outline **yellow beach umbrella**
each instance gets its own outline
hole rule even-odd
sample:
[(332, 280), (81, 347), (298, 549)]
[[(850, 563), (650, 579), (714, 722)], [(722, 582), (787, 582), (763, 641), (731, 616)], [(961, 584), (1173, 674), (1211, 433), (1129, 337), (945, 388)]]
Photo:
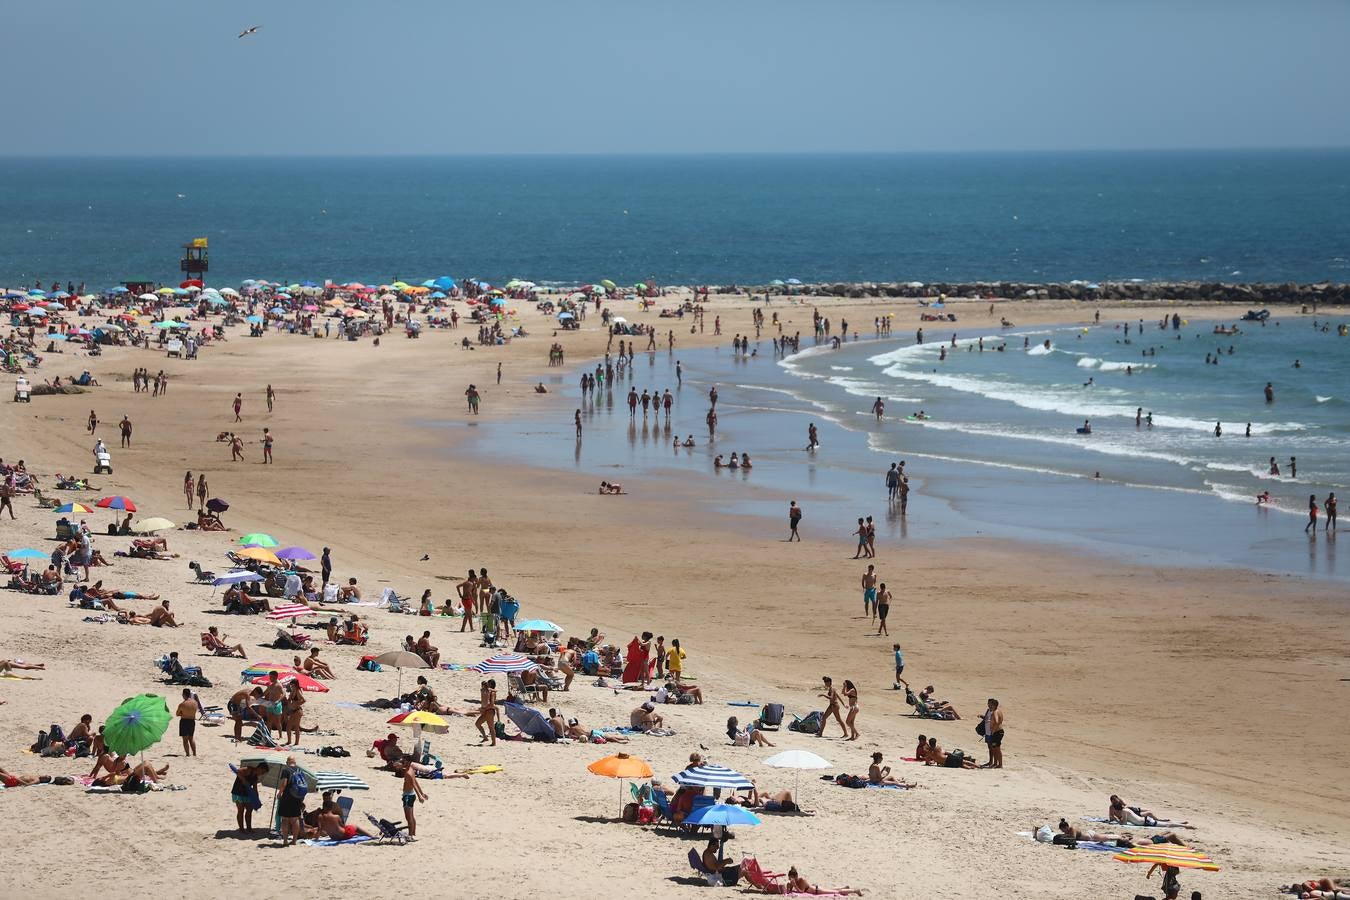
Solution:
[(170, 295), (174, 294), (174, 289), (167, 287), (162, 287), (155, 292), (161, 295)]
[(1182, 869), (1194, 869), (1206, 871), (1219, 871), (1219, 867), (1205, 854), (1192, 848), (1169, 843), (1131, 848), (1113, 856), (1115, 860), (1130, 863), (1146, 863)]
[(420, 710), (405, 713), (401, 713), (388, 720), (387, 724), (418, 728), (442, 734), (447, 733), (450, 723), (445, 719), (431, 712)]
[(269, 563), (275, 565), (282, 565), (281, 561), (271, 550), (261, 547), (252, 547), (239, 551), (237, 555), (241, 557)]

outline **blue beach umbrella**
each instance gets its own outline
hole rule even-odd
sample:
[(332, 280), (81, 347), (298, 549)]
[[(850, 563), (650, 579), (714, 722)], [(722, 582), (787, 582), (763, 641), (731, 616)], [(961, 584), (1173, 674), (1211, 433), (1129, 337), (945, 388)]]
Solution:
[(51, 333), (44, 336), (48, 341), (64, 342), (68, 340), (66, 335), (61, 333)]
[(235, 571), (216, 577), (212, 582), (213, 586), (230, 585), (264, 580), (263, 576), (251, 571)]
[(440, 291), (435, 291), (430, 294), (430, 299), (446, 299), (447, 295)]
[(251, 324), (260, 324), (263, 322), (263, 318), (258, 315), (251, 315), (247, 317), (245, 321)]
[(206, 298), (209, 305), (220, 306), (227, 305), (228, 301), (223, 297), (219, 295), (211, 295)]
[(752, 812), (740, 806), (721, 803), (713, 803), (693, 809), (685, 819), (685, 824), (704, 826), (719, 825), (723, 826), (744, 825), (754, 826), (761, 824), (761, 820)]
[(284, 314), (288, 311), (280, 306), (271, 308), (270, 312), (275, 315), (280, 315)]
[(22, 548), (6, 554), (11, 560), (28, 559), (45, 559), (49, 558), (49, 554), (42, 551), (30, 548)]
[(516, 631), (531, 632), (543, 632), (560, 633), (565, 629), (550, 620), (538, 619), (529, 619), (518, 623), (514, 626)]
[(455, 279), (447, 275), (443, 275), (433, 281), (432, 286), (444, 290), (448, 290), (454, 288), (456, 284)]
[(516, 703), (507, 702), (502, 704), (506, 715), (523, 732), (536, 741), (547, 742), (556, 742), (558, 737), (545, 716), (537, 709)]
[(118, 286), (109, 289), (107, 292), (113, 294), (118, 294), (129, 293), (129, 289), (124, 286)]

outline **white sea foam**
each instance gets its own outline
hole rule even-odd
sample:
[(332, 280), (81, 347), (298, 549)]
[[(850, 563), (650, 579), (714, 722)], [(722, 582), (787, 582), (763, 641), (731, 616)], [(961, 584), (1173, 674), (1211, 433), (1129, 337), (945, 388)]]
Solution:
[(1320, 404), (1325, 403), (1331, 400), (1336, 399), (1332, 396), (1327, 396), (1315, 395), (1316, 402)]
[(1027, 356), (1037, 356), (1048, 355), (1053, 352), (1053, 344), (1051, 347), (1047, 347), (1043, 344), (1038, 344), (1027, 350)]
[(830, 366), (831, 370), (836, 371), (842, 371), (846, 372), (855, 370), (854, 368), (849, 366), (834, 366)]

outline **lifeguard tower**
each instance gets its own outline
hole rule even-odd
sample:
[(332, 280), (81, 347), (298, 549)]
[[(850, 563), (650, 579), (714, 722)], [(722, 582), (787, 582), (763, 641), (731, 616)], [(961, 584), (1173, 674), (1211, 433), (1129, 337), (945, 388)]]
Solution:
[(180, 269), (187, 279), (202, 279), (209, 267), (208, 254), (208, 239), (204, 237), (193, 238), (189, 244), (184, 245), (184, 255), (180, 261)]

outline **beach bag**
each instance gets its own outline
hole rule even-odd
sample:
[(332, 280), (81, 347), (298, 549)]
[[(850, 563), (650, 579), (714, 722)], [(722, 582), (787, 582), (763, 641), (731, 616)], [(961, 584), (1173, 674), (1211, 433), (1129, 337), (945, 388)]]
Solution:
[(361, 657), (357, 665), (357, 670), (372, 672), (378, 672), (381, 670), (379, 664), (375, 662), (375, 657), (372, 655), (366, 655)]
[(762, 708), (759, 720), (761, 726), (775, 728), (781, 725), (784, 713), (784, 705), (775, 703), (768, 703)]
[(824, 719), (823, 712), (819, 711), (814, 711), (802, 718), (796, 719), (789, 726), (789, 730), (807, 734), (819, 735)]
[(986, 730), (985, 723), (982, 718), (981, 721), (976, 725), (975, 730), (977, 734), (983, 738), (986, 734)]
[(835, 777), (836, 784), (849, 788), (860, 789), (865, 787), (867, 783), (866, 779), (860, 776), (847, 774), (841, 774)]

